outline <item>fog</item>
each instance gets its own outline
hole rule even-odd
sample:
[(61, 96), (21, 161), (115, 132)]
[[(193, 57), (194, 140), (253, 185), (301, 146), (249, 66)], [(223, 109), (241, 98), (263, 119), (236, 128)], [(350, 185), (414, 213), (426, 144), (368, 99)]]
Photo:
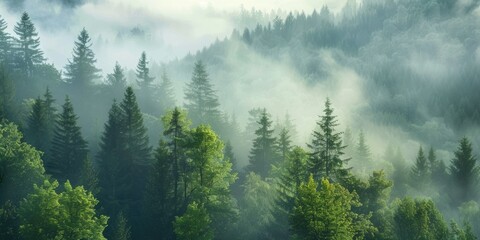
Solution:
[[(83, 101), (80, 90), (71, 88), (62, 81), (53, 87), (59, 106), (65, 93), (71, 95), (93, 157), (98, 151), (100, 139), (112, 99), (121, 95), (111, 93), (107, 80), (117, 61), (125, 71), (128, 84), (133, 86), (143, 112), (151, 147), (156, 147), (163, 129), (161, 118), (172, 106), (160, 106), (162, 97), (148, 92), (138, 83), (135, 71), (142, 52), (147, 53), (148, 65), (156, 91), (161, 82), (164, 69), (172, 82), (176, 105), (183, 107), (187, 101), (184, 96), (196, 62), (202, 61), (219, 102), (222, 119), (210, 124), (224, 142), (231, 142), (237, 160), (235, 164), (242, 185), (251, 160), (254, 131), (249, 113), (251, 109), (265, 108), (276, 127), (283, 125), (287, 114), (294, 126), (293, 144), (308, 150), (324, 109), (325, 100), (330, 98), (338, 124), (335, 129), (344, 138), (343, 131), (350, 128), (353, 138), (345, 157), (352, 158), (354, 173), (365, 181), (373, 170), (383, 169), (393, 182), (391, 207), (396, 206), (393, 199), (409, 196), (433, 200), (447, 219), (459, 222), (465, 217), (458, 206), (449, 205), (452, 200), (441, 195), (450, 183), (429, 183), (427, 188), (420, 190), (409, 180), (420, 146), (427, 153), (430, 148), (434, 149), (438, 160), (445, 165), (445, 177), (451, 170), (451, 163), (462, 137), (468, 138), (472, 145), (474, 155), (479, 157), (480, 141), (480, 79), (480, 8), (477, 0), (452, 1), (430, 0), (426, 3), (421, 0), (326, 0), (322, 1), (292, 0), (203, 1), (181, 0), (175, 2), (150, 0), (88, 0), (76, 2), (56, 0), (5, 0), (0, 2), (0, 15), (8, 24), (8, 32), (14, 37), (13, 27), (24, 11), (28, 12), (39, 34), (40, 46), (48, 63), (52, 63), (66, 80), (65, 67), (72, 58), (74, 43), (82, 28), (88, 31), (101, 77), (95, 80), (91, 98)], [(360, 164), (356, 151), (361, 131), (365, 134), (371, 162)], [(31, 102), (37, 96), (29, 95), (20, 100), (21, 123), (25, 124)], [(387, 156), (390, 149), (395, 151), (395, 157)], [(471, 200), (478, 204), (480, 194)], [(480, 228), (475, 226), (473, 231), (480, 235)]]

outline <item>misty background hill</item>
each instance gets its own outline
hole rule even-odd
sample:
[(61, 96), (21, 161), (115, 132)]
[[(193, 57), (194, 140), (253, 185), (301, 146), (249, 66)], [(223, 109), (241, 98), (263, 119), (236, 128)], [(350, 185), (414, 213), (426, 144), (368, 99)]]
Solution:
[[(213, 159), (220, 161), (214, 167), (224, 178), (222, 184), (203, 188), (203, 178), (200, 182), (201, 189), (215, 189), (225, 195), (219, 206), (207, 206), (215, 221), (215, 233), (220, 240), (239, 226), (247, 229), (251, 219), (265, 222), (244, 235), (265, 239), (275, 239), (275, 234), (282, 235), (301, 182), (307, 183), (307, 171), (318, 184), (327, 186), (314, 171), (288, 168), (302, 163), (288, 163), (287, 152), (306, 164), (319, 152), (312, 146), (324, 130), (319, 122), (331, 106), (338, 121), (332, 123), (338, 133), (332, 137), (343, 157), (338, 171), (351, 174), (352, 179), (327, 178), (353, 192), (358, 192), (365, 208), (356, 206), (356, 213), (368, 215), (368, 194), (375, 195), (382, 206), (374, 210), (373, 222), (385, 236), (391, 234), (381, 217), (396, 221), (392, 216), (404, 204), (411, 206), (408, 199), (396, 199), (412, 196), (421, 200), (430, 199), (447, 219), (458, 222), (467, 219), (474, 227), (464, 229), (480, 234), (479, 192), (474, 191), (459, 197), (450, 180), (455, 177), (455, 161), (462, 151), (480, 155), (480, 0), (391, 0), (299, 1), (295, 4), (270, 0), (257, 4), (246, 0), (244, 4), (184, 0), (175, 5), (163, 2), (116, 0), (0, 0), (0, 20), (5, 18), (5, 34), (15, 36), (0, 43), (11, 44), (12, 48), (2, 52), (0, 113), (24, 132), (26, 141), (33, 145), (32, 126), (36, 111), (41, 112), (40, 102), (52, 99), (50, 107), (64, 110), (62, 117), (78, 124), (74, 129), (80, 137), (81, 152), (91, 165), (80, 169), (101, 169), (109, 151), (105, 138), (110, 125), (123, 126), (122, 114), (131, 114), (138, 121), (132, 121), (138, 137), (138, 157), (133, 153), (130, 160), (136, 172), (120, 179), (128, 184), (134, 182), (126, 218), (138, 222), (133, 225), (134, 239), (142, 235), (143, 200), (148, 198), (143, 189), (153, 177), (157, 184), (171, 183), (153, 171), (163, 170), (162, 159), (169, 159), (177, 138), (191, 144), (183, 154), (185, 176), (202, 146), (193, 144), (195, 137), (210, 136)], [(20, 16), (25, 20), (30, 16), (39, 37), (36, 63), (22, 63), (21, 37), (17, 39)], [(174, 237), (172, 219), (203, 207), (186, 197), (189, 178), (185, 177), (184, 197), (175, 198), (171, 214), (162, 226)], [(291, 175), (304, 171), (289, 199), (290, 209), (278, 220), (278, 189), (285, 180), (285, 170)], [(260, 141), (271, 142), (270, 163), (254, 166)], [(102, 214), (117, 214), (116, 196), (101, 196)], [(195, 86), (206, 91), (205, 109), (196, 109), (192, 102)], [(178, 119), (180, 135), (172, 138), (168, 123)], [(49, 169), (50, 151), (34, 146), (45, 152), (46, 174), (59, 174)], [(473, 159), (466, 168), (478, 175), (480, 171)], [(280, 150), (282, 135), (285, 144), (299, 147), (292, 150)], [(220, 205), (227, 208), (222, 216), (214, 214)], [(225, 230), (221, 219), (233, 219)], [(465, 183), (460, 192), (475, 188)], [(429, 180), (421, 179), (422, 171), (427, 172)], [(378, 187), (378, 192), (370, 193), (372, 186)], [(126, 132), (119, 127), (118, 138)], [(423, 208), (437, 211), (427, 203)], [(180, 183), (176, 175), (175, 190)], [(75, 175), (77, 182), (86, 181)], [(113, 235), (111, 226), (106, 235)], [(282, 151), (284, 164), (279, 159)], [(258, 202), (263, 206), (252, 206)]]

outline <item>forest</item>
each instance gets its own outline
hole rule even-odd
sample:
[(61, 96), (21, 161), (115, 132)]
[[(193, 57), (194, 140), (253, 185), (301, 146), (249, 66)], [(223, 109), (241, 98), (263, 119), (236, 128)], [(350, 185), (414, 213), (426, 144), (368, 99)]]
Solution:
[[(184, 52), (171, 50), (169, 59), (157, 53), (165, 48), (154, 31), (139, 21), (102, 34), (77, 15), (95, 7), (112, 6), (103, 19), (116, 18), (115, 8), (122, 14), (125, 6), (119, 7), (109, 0), (90, 1), (46, 0), (0, 0), (0, 240), (78, 240), (91, 239), (130, 240), (138, 239), (193, 240), (234, 239), (377, 240), (472, 240), (480, 238), (480, 166), (477, 161), (480, 147), (480, 3), (476, 0), (346, 0), (340, 9), (332, 10), (327, 3), (308, 10), (238, 8), (232, 12), (221, 12), (212, 7), (192, 9), (228, 21), (228, 35), (220, 35), (204, 46)], [(116, 28), (105, 20), (93, 23), (104, 28)], [(72, 29), (76, 32), (69, 42), (62, 42)], [(191, 41), (205, 42), (202, 36)], [(169, 23), (158, 23), (158, 29)]]

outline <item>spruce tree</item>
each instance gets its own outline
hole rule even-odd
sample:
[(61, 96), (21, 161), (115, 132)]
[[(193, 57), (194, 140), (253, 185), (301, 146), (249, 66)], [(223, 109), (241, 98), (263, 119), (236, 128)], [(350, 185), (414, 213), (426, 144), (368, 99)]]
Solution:
[(112, 237), (108, 239), (115, 240), (131, 240), (131, 234), (129, 225), (127, 220), (122, 212), (121, 212), (119, 213), (118, 213), (114, 221), (114, 227)]
[(359, 160), (362, 163), (366, 165), (368, 164), (371, 159), (371, 155), (370, 150), (367, 144), (366, 143), (365, 136), (363, 130), (361, 130), (359, 134), (357, 147), (356, 148), (356, 156)]
[(276, 163), (278, 159), (278, 155), (276, 151), (276, 138), (271, 135), (273, 135), (272, 122), (269, 118), (267, 111), (263, 109), (259, 123), (258, 121), (259, 127), (255, 132), (256, 138), (254, 139), (252, 148), (250, 152), (249, 163), (249, 170), (255, 172), (263, 178), (267, 177), (270, 171), (271, 165)]
[(7, 26), (7, 24), (5, 20), (0, 15), (0, 64), (8, 64), (10, 55), (11, 47), (11, 38), (10, 33), (6, 32)]
[(456, 156), (452, 159), (450, 169), (450, 173), (453, 183), (453, 189), (452, 187), (453, 197), (455, 202), (460, 203), (473, 199), (477, 196), (478, 192), (477, 188), (479, 179), (479, 167), (477, 166), (476, 157), (472, 153), (472, 147), (470, 142), (466, 137), (462, 138), (458, 147), (454, 154)]
[(124, 90), (127, 84), (126, 79), (124, 72), (122, 68), (117, 61), (114, 67), (113, 72), (114, 73), (108, 74), (107, 79), (108, 83), (110, 86), (112, 90), (114, 98), (115, 97), (120, 97)]
[(115, 100), (109, 110), (108, 119), (104, 126), (104, 131), (101, 138), (100, 146), (100, 150), (97, 156), (99, 167), (99, 184), (102, 190), (100, 193), (101, 204), (109, 215), (113, 215), (122, 210), (126, 210), (130, 191), (131, 191), (131, 182), (130, 184), (132, 163), (126, 162), (125, 157), (126, 148), (125, 137), (123, 134), (124, 128), (124, 119), (122, 111)]
[(219, 104), (218, 98), (209, 79), (209, 76), (205, 68), (205, 67), (201, 61), (197, 61), (194, 68), (191, 81), (187, 85), (185, 92), (185, 99), (186, 101), (185, 106), (189, 113), (195, 125), (203, 123), (207, 123), (213, 125), (218, 121), (220, 117)]
[(148, 65), (149, 62), (147, 60), (146, 53), (142, 52), (141, 56), (138, 62), (136, 72), (137, 81), (140, 86), (142, 90), (150, 88), (152, 83), (155, 78), (150, 76)]
[(147, 130), (143, 123), (143, 117), (136, 100), (136, 97), (131, 87), (127, 87), (125, 92), (123, 101), (120, 105), (123, 117), (123, 133), (125, 144), (125, 150), (123, 158), (127, 165), (131, 166), (130, 171), (131, 178), (127, 180), (131, 183), (131, 188), (128, 194), (128, 211), (127, 217), (132, 224), (132, 232), (134, 239), (140, 233), (139, 230), (141, 226), (139, 223), (139, 219), (141, 215), (141, 210), (140, 206), (147, 179), (147, 174), (145, 174), (151, 165), (151, 148), (149, 144), (149, 139), (147, 135)]
[(46, 163), (46, 169), (48, 173), (61, 182), (68, 180), (74, 185), (78, 185), (80, 179), (82, 167), (87, 156), (87, 142), (82, 138), (81, 129), (77, 124), (78, 117), (76, 116), (71, 102), (67, 95), (64, 105), (62, 107), (63, 110), (57, 121), (52, 142), (52, 147), (50, 151), (50, 158)]
[(0, 64), (0, 122), (5, 121), (13, 121), (17, 120), (17, 116), (15, 108), (15, 104), (14, 100), (15, 94), (14, 86), (11, 78), (4, 64)]
[(18, 56), (19, 62), (19, 66), (18, 67), (21, 71), (23, 73), (30, 77), (33, 73), (34, 67), (35, 64), (39, 64), (44, 61), (43, 52), (39, 49), (40, 41), (36, 29), (29, 16), (25, 11), (22, 15), (21, 19), (14, 28), (14, 31), (17, 36), (15, 39), (17, 45), (15, 50)]
[(287, 156), (291, 150), (292, 146), (291, 147), (291, 142), (289, 130), (285, 127), (284, 127), (282, 128), (281, 129), (278, 138), (276, 146), (280, 155), (280, 159), (283, 163), (286, 160)]
[(42, 99), (39, 96), (34, 102), (30, 113), (27, 119), (27, 127), (25, 137), (28, 143), (30, 144), (40, 151), (45, 152), (47, 148), (46, 144), (48, 143), (48, 139), (45, 139), (46, 134), (47, 130), (47, 123), (45, 109), (45, 105)]
[(335, 129), (339, 124), (337, 119), (333, 114), (333, 110), (330, 101), (327, 97), (325, 104), (324, 114), (317, 123), (317, 129), (313, 134), (313, 141), (308, 145), (311, 150), (311, 155), (308, 164), (309, 170), (317, 180), (322, 177), (338, 180), (348, 175), (348, 169), (345, 168), (346, 162), (350, 159), (342, 159), (345, 147), (342, 142), (341, 135), (342, 137), (342, 132), (336, 132)]
[(224, 152), (224, 156), (225, 160), (232, 163), (232, 169), (236, 169), (237, 165), (237, 160), (234, 153), (232, 145), (228, 140), (225, 144)]
[(186, 112), (182, 111), (177, 107), (170, 112), (165, 115), (162, 119), (164, 126), (164, 134), (167, 139), (167, 143), (170, 151), (170, 156), (172, 164), (173, 188), (173, 202), (177, 205), (181, 200), (180, 182), (180, 178), (182, 174), (185, 170), (182, 166), (186, 166), (185, 143), (186, 139), (189, 129), (189, 122), (186, 117)]
[(160, 93), (159, 91), (160, 103), (164, 112), (168, 109), (174, 107), (176, 103), (175, 98), (174, 88), (172, 83), (166, 71), (165, 67), (164, 66), (161, 77), (161, 82), (159, 87)]
[(422, 147), (420, 147), (415, 161), (415, 165), (413, 166), (411, 171), (412, 181), (412, 186), (414, 186), (419, 188), (426, 187), (424, 186), (428, 183), (429, 175), (429, 169), (427, 160)]
[(148, 233), (151, 238), (158, 238), (162, 236), (167, 239), (173, 239), (173, 228), (172, 223), (177, 209), (174, 197), (174, 183), (173, 166), (174, 162), (172, 161), (171, 154), (167, 142), (160, 140), (159, 145), (156, 150), (153, 168), (151, 171), (145, 195), (146, 204), (145, 205), (145, 222), (148, 223)]
[(71, 60), (68, 60), (68, 64), (65, 68), (65, 73), (67, 82), (71, 84), (73, 89), (80, 92), (81, 95), (87, 93), (87, 90), (92, 83), (92, 81), (100, 77), (99, 72), (101, 71), (95, 67), (96, 60), (93, 52), (91, 49), (91, 41), (90, 37), (88, 33), (84, 28), (80, 33), (77, 39), (74, 44), (73, 55)]
[(427, 159), (428, 159), (428, 163), (430, 175), (431, 177), (431, 181), (439, 187), (443, 187), (446, 181), (447, 177), (446, 167), (444, 162), (440, 160), (437, 159), (437, 158), (434, 150), (432, 146), (429, 151)]
[(46, 159), (47, 159), (51, 147), (51, 143), (53, 136), (55, 127), (55, 123), (57, 119), (57, 110), (55, 106), (55, 100), (51, 94), (51, 93), (48, 87), (43, 95), (44, 113), (46, 124), (46, 129), (44, 138), (46, 142), (45, 160)]

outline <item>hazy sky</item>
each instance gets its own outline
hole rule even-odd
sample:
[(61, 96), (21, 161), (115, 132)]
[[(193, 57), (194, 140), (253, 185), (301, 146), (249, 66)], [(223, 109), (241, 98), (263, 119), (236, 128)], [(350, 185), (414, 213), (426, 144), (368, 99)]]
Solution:
[[(245, 9), (255, 8), (267, 12), (279, 9), (287, 11), (303, 11), (307, 13), (326, 5), (335, 12), (340, 11), (347, 0), (261, 0), (233, 1), (217, 0), (213, 1), (179, 0), (92, 0), (74, 9), (65, 8), (45, 0), (25, 0), (24, 8), (17, 12), (8, 12), (5, 7), (0, 6), (0, 15), (6, 19), (9, 24), (9, 30), (12, 31), (13, 25), (20, 17), (20, 12), (25, 10), (29, 12), (36, 26), (41, 38), (41, 47), (49, 61), (61, 68), (67, 63), (67, 58), (71, 58), (71, 52), (64, 49), (73, 49), (73, 41), (84, 26), (93, 38), (93, 48), (97, 56), (99, 67), (104, 70), (104, 74), (110, 71), (116, 61), (129, 68), (134, 68), (142, 50), (146, 51), (155, 62), (162, 62), (183, 57), (189, 52), (193, 53), (213, 42), (216, 38), (222, 39), (230, 35), (235, 26), (227, 14), (239, 11), (242, 5)], [(141, 27), (147, 34), (148, 40), (139, 42), (130, 40), (124, 42), (119, 46), (114, 44), (119, 32), (126, 32), (135, 27)]]

